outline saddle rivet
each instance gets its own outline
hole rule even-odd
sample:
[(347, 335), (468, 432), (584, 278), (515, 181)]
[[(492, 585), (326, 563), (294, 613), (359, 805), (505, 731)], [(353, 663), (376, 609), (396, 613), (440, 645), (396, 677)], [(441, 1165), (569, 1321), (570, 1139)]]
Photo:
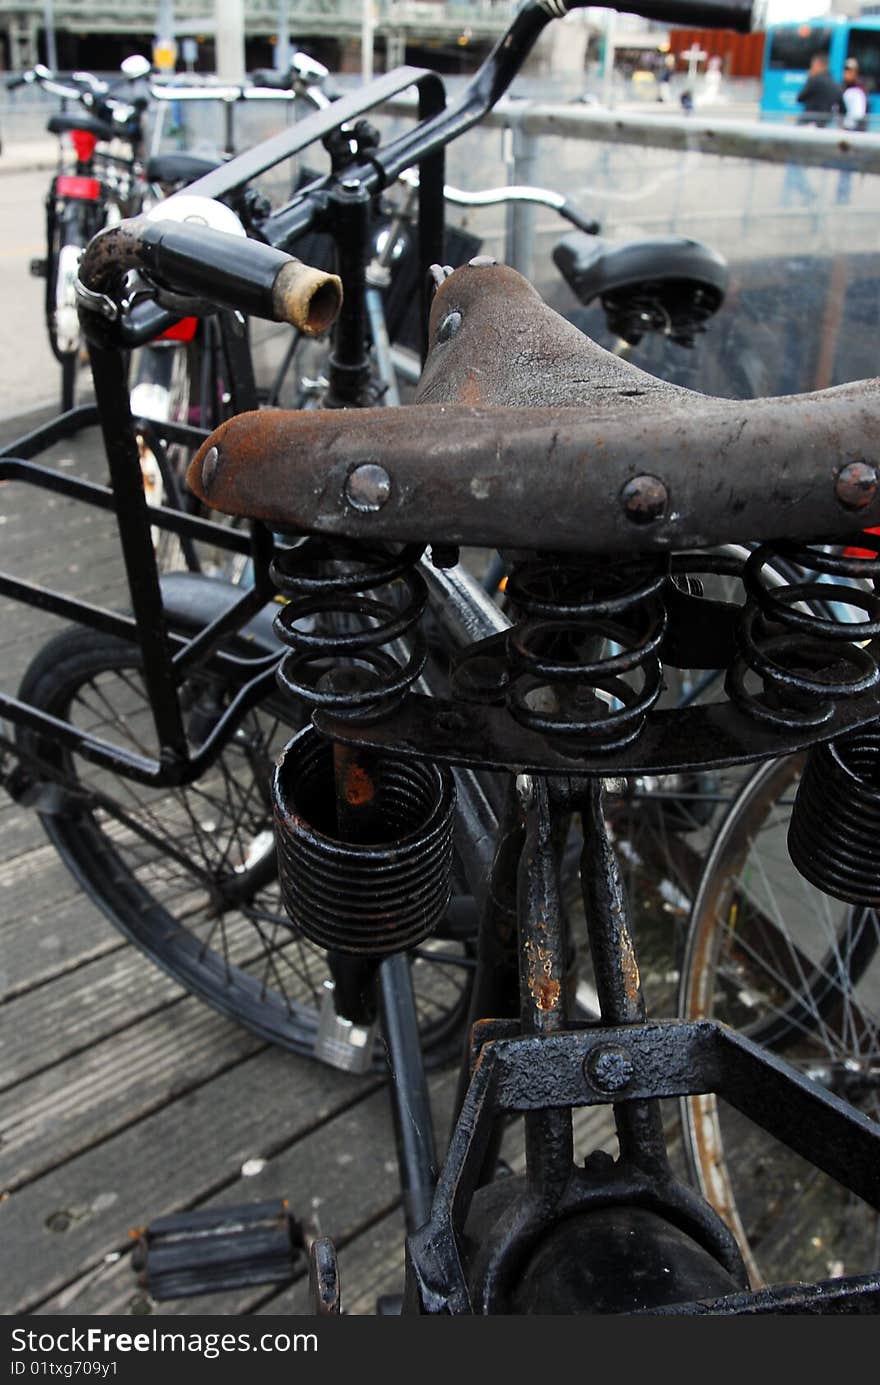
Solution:
[(382, 508), (389, 498), (391, 491), (391, 478), (383, 467), (375, 463), (366, 462), (357, 466), (349, 473), (345, 483), (345, 495), (349, 505), (362, 512), (375, 512)]
[(445, 342), (454, 336), (458, 331), (461, 325), (462, 319), (462, 314), (457, 311), (451, 311), (443, 320), (438, 328), (437, 339), (440, 342)]
[(668, 503), (668, 493), (665, 485), (658, 477), (648, 474), (634, 477), (626, 483), (621, 492), (621, 499), (627, 517), (634, 523), (645, 524), (661, 518), (665, 513)]
[(838, 474), (835, 485), (836, 498), (845, 508), (856, 510), (863, 508), (871, 503), (876, 498), (878, 490), (878, 480), (876, 468), (862, 459), (845, 465)]
[(209, 490), (216, 475), (220, 459), (219, 449), (214, 445), (208, 449), (203, 458), (201, 468), (201, 482), (204, 489)]
[(624, 1090), (632, 1081), (635, 1074), (634, 1063), (629, 1053), (622, 1047), (615, 1045), (606, 1045), (592, 1050), (587, 1056), (584, 1063), (584, 1072), (589, 1083), (598, 1090), (607, 1094), (615, 1094)]

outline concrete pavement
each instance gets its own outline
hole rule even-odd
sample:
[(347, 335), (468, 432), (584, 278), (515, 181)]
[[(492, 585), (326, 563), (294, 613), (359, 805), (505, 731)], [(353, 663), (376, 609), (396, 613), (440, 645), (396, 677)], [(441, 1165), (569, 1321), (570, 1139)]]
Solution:
[[(0, 182), (0, 390), (0, 417), (4, 418), (58, 399), (60, 388), (60, 369), (51, 352), (45, 327), (43, 299), (44, 282), (29, 275), (29, 261), (45, 254), (45, 199), (49, 178), (48, 170), (34, 165), (25, 168), (12, 165)], [(0, 164), (14, 157), (14, 151), (3, 151)], [(35, 148), (33, 158), (40, 157)]]

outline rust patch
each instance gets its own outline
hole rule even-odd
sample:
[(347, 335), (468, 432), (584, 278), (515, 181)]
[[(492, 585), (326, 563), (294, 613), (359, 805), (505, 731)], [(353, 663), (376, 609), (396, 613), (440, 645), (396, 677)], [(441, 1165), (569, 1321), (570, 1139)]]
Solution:
[(528, 988), (539, 1010), (545, 1013), (558, 1009), (561, 993), (561, 982), (554, 974), (552, 950), (527, 940), (525, 944), (526, 960), (526, 977)]
[(622, 931), (620, 939), (620, 959), (622, 968), (624, 988), (628, 998), (634, 1006), (638, 1006), (640, 999), (640, 975), (632, 941), (628, 932)]
[(355, 763), (349, 763), (345, 769), (343, 783), (343, 793), (346, 802), (352, 806), (359, 807), (371, 802), (375, 799), (376, 787), (370, 775), (359, 765)]
[(548, 979), (541, 977), (534, 980), (530, 987), (539, 1009), (545, 1012), (555, 1010), (559, 1003), (561, 987), (559, 981), (554, 979)]

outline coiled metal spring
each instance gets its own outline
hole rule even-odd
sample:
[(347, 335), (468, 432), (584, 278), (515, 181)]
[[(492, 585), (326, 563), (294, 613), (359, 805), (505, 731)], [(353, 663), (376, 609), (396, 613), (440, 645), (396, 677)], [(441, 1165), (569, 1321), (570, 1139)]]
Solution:
[(789, 825), (788, 846), (791, 859), (802, 875), (824, 892), (848, 903), (880, 905), (880, 727), (876, 723), (837, 740), (821, 744), (810, 751), (803, 771)]
[(415, 566), (424, 548), (410, 544), (398, 552), (346, 541), (310, 538), (280, 554), (272, 564), (272, 579), (288, 601), (275, 618), (275, 634), (292, 651), (282, 660), (277, 679), (285, 690), (313, 707), (322, 707), (341, 715), (361, 716), (371, 711), (386, 711), (402, 698), (421, 673), (426, 659), (426, 640), (417, 626), (427, 601), (427, 588)]
[[(507, 594), (520, 620), (506, 635), (506, 650), (512, 676), (506, 690), (506, 703), (514, 718), (528, 728), (554, 737), (577, 738), (594, 749), (617, 749), (636, 739), (662, 688), (661, 667), (657, 654), (666, 629), (666, 611), (660, 594), (669, 573), (666, 559), (599, 568), (548, 557), (517, 565), (508, 581)], [(636, 684), (624, 680), (636, 673)]]
[[(880, 600), (872, 589), (851, 585), (855, 581), (869, 581), (873, 588), (880, 573), (878, 558), (829, 553), (817, 546), (781, 543), (760, 545), (748, 559), (743, 574), (747, 598), (737, 630), (738, 655), (727, 673), (727, 692), (740, 709), (759, 721), (790, 731), (821, 726), (833, 717), (835, 700), (857, 696), (876, 684), (880, 675), (874, 655), (858, 643), (880, 635)], [(781, 566), (806, 575), (785, 585), (771, 585), (766, 575), (771, 566), (777, 574)], [(840, 618), (841, 607), (863, 614), (852, 621)], [(876, 542), (866, 535), (863, 540), (873, 553), (880, 553)], [(750, 687), (749, 672), (760, 680), (760, 690)]]
[(383, 758), (374, 766), (375, 809), (368, 834), (356, 842), (345, 840), (338, 818), (333, 746), (309, 726), (288, 744), (272, 784), (281, 891), (290, 920), (303, 935), (325, 949), (377, 958), (415, 947), (433, 933), (442, 919), (449, 900), (453, 842), (454, 786), (450, 772), (426, 761)]

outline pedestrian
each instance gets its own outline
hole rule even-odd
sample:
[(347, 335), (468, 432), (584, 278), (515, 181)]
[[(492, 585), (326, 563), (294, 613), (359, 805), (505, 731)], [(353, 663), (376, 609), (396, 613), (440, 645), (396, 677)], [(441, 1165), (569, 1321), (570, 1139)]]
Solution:
[(860, 78), (858, 60), (849, 57), (844, 64), (844, 82), (842, 94), (843, 117), (842, 124), (845, 129), (864, 131), (868, 129), (868, 109), (867, 94)]
[[(844, 82), (842, 94), (843, 117), (841, 122), (844, 129), (855, 131), (866, 131), (868, 127), (868, 105), (867, 94), (860, 77), (858, 61), (854, 58), (847, 58), (844, 67)], [(837, 205), (845, 205), (849, 203), (851, 195), (852, 171), (848, 169), (841, 169), (839, 176), (836, 197)]]
[(676, 57), (671, 53), (667, 53), (663, 61), (659, 79), (659, 85), (658, 102), (669, 103), (672, 99), (672, 79), (676, 69)]
[[(806, 82), (795, 98), (802, 109), (797, 121), (798, 125), (812, 125), (826, 128), (831, 122), (833, 115), (843, 110), (843, 93), (840, 84), (835, 81), (828, 70), (828, 56), (824, 53), (816, 53), (811, 58)], [(782, 204), (788, 205), (794, 193), (807, 205), (815, 204), (816, 194), (800, 164), (789, 163), (786, 167), (782, 191)]]
[(833, 114), (840, 112), (843, 108), (842, 89), (829, 72), (827, 54), (817, 52), (811, 59), (806, 82), (796, 96), (796, 100), (803, 108), (797, 124), (806, 124), (824, 127), (829, 125)]

